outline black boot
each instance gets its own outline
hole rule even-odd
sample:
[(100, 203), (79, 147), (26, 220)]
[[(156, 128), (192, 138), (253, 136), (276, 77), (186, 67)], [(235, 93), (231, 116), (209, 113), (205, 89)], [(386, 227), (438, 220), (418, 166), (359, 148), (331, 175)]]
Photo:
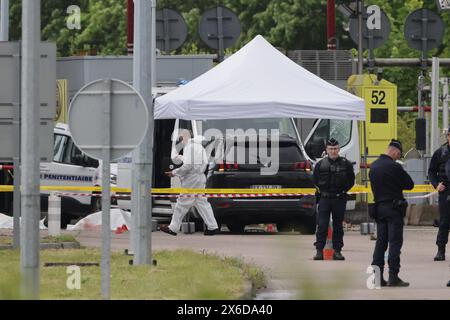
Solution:
[(211, 230), (207, 229), (204, 231), (204, 235), (207, 236), (212, 236), (219, 233), (220, 232), (219, 228), (218, 228)]
[(380, 285), (381, 287), (385, 287), (387, 286), (387, 282), (384, 278), (384, 268), (380, 268), (380, 277), (381, 277), (380, 281)]
[(390, 274), (389, 277), (387, 284), (388, 287), (408, 287), (409, 285), (409, 283), (407, 282), (405, 282), (396, 275)]
[(313, 258), (313, 260), (323, 260), (323, 250), (321, 249), (317, 249), (316, 255)]
[(435, 257), (434, 256), (434, 261), (444, 261), (445, 259), (445, 248), (440, 247), (439, 249), (438, 247), (438, 251)]
[(169, 225), (162, 225), (160, 228), (160, 230), (164, 232), (173, 236), (175, 236), (178, 234), (174, 232), (167, 226)]
[(340, 250), (335, 250), (333, 256), (333, 260), (345, 260), (345, 257), (342, 255)]

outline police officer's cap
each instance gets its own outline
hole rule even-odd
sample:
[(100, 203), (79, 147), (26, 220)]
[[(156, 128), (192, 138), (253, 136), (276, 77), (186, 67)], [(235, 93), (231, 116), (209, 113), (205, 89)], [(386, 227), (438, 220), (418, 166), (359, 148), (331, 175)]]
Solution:
[(392, 146), (398, 149), (402, 154), (403, 152), (402, 145), (400, 141), (394, 139), (393, 138), (389, 144), (389, 146)]
[(338, 146), (339, 144), (339, 143), (336, 139), (332, 138), (331, 137), (328, 141), (327, 139), (326, 146)]

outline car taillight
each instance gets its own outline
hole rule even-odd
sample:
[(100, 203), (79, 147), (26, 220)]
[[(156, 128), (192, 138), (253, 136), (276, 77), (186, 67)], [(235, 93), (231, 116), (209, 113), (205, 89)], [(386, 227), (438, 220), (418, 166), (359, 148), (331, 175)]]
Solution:
[(235, 204), (231, 202), (223, 202), (221, 203), (217, 203), (216, 206), (220, 208), (224, 208), (224, 209), (232, 207)]
[(294, 170), (304, 170), (305, 168), (305, 162), (298, 162), (294, 163)]
[(307, 161), (303, 161), (294, 163), (293, 168), (294, 170), (298, 170), (311, 171), (312, 166), (310, 161), (306, 160)]
[(311, 171), (312, 167), (312, 165), (310, 161), (308, 160), (307, 159), (305, 167), (305, 171)]
[(218, 169), (218, 171), (222, 172), (228, 170), (238, 170), (239, 168), (238, 164), (236, 163), (224, 163), (226, 164), (220, 163)]

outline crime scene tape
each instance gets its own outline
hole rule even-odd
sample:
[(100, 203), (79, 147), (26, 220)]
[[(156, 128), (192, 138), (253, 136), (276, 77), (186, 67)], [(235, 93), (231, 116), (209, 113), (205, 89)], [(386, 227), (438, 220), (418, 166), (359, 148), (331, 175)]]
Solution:
[(425, 195), (416, 196), (412, 196), (404, 197), (408, 200), (409, 199), (423, 199), (432, 197), (434, 195), (438, 194), (438, 191), (434, 191), (434, 192), (429, 193)]
[[(200, 198), (204, 197), (209, 198), (244, 198), (267, 197), (281, 197), (300, 196), (313, 195), (310, 193), (284, 193), (280, 194), (272, 193), (262, 193), (254, 194), (256, 193), (248, 194), (233, 194), (229, 193), (223, 194), (199, 193), (193, 194), (182, 193), (178, 194), (151, 194), (152, 197), (159, 197), (176, 198), (180, 197), (187, 198)], [(93, 196), (102, 197), (101, 193), (90, 194), (84, 193), (65, 193), (57, 192), (56, 195), (61, 196)], [(114, 198), (130, 198), (130, 194), (115, 194), (111, 196)]]
[[(270, 197), (278, 196), (281, 197), (315, 195), (316, 188), (293, 188), (271, 189), (248, 189), (242, 188), (212, 189), (166, 188), (153, 188), (151, 197), (198, 197), (221, 198), (231, 198)], [(101, 196), (100, 192), (103, 188), (93, 186), (89, 187), (75, 186), (41, 186), (41, 191), (59, 191), (57, 195), (64, 196)], [(409, 199), (430, 197), (435, 193), (435, 189), (430, 185), (416, 185), (413, 190), (406, 190), (405, 193), (427, 193), (427, 195), (423, 195), (412, 197), (406, 197)], [(116, 194), (111, 195), (116, 198), (130, 198), (131, 188), (124, 188), (112, 187), (111, 191)], [(347, 193), (352, 194), (357, 194), (372, 193), (370, 187), (366, 187), (361, 185), (356, 185)], [(0, 185), (0, 192), (13, 192), (13, 185)]]

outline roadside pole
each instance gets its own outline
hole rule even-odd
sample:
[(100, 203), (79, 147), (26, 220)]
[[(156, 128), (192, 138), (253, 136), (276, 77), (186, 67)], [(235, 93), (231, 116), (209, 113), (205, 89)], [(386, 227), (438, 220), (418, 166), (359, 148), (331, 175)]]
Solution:
[(143, 141), (133, 153), (132, 196), (131, 194), (132, 204), (133, 233), (134, 245), (133, 249), (134, 255), (133, 265), (138, 265), (151, 264), (152, 260), (151, 253), (151, 241), (150, 228), (152, 217), (152, 209), (150, 193), (153, 167), (153, 135), (154, 129), (152, 91), (152, 58), (153, 52), (151, 52), (152, 44), (152, 5), (151, 1), (145, 0), (134, 0), (134, 44), (133, 67), (133, 86), (140, 93), (148, 107), (148, 129)]
[[(14, 173), (13, 209), (13, 249), (20, 249), (20, 106), (14, 106), (14, 126), (13, 128), (15, 137), (17, 138), (15, 144), (15, 154), (13, 159)], [(0, 5), (0, 41), (9, 41), (9, 0), (1, 0)]]
[(151, 52), (152, 56), (151, 74), (151, 78), (152, 88), (156, 86), (156, 10), (157, 0), (152, 0), (152, 13), (151, 17), (152, 25), (152, 34), (151, 32), (152, 40), (151, 42), (152, 44)]
[(39, 244), (40, 192), (40, 180), (39, 173), (40, 169), (39, 146), (39, 111), (40, 107), (39, 88), (40, 38), (40, 20), (41, 0), (22, 0), (22, 81), (21, 86), (22, 120), (21, 133), (22, 137), (21, 152), (22, 165), (21, 188), (21, 210), (23, 218), (22, 223), (20, 260), (22, 277), (22, 292), (25, 298), (39, 299)]
[(449, 109), (448, 111), (449, 105), (449, 96), (448, 98), (449, 92), (449, 78), (445, 77), (444, 79), (443, 77), (443, 120), (442, 125), (443, 131), (448, 129), (449, 123)]
[(439, 73), (439, 57), (432, 57), (432, 75), (431, 110), (431, 133), (430, 146), (430, 150), (429, 154), (433, 154), (434, 151), (438, 148), (439, 144), (439, 111), (438, 107), (439, 103), (439, 91), (440, 83), (439, 78), (440, 80)]
[(0, 41), (9, 41), (9, 0), (1, 0), (0, 7)]
[(102, 127), (104, 128), (103, 133), (102, 182), (102, 247), (101, 270), (101, 277), (102, 297), (106, 300), (110, 299), (110, 284), (111, 274), (110, 270), (111, 235), (110, 210), (111, 199), (110, 192), (110, 168), (111, 146), (111, 97), (112, 87), (111, 80), (108, 79), (104, 81), (108, 91), (104, 96), (103, 113), (104, 117)]
[(357, 4), (358, 20), (358, 74), (363, 74), (363, 22), (363, 17), (364, 5), (363, 0), (358, 0)]

